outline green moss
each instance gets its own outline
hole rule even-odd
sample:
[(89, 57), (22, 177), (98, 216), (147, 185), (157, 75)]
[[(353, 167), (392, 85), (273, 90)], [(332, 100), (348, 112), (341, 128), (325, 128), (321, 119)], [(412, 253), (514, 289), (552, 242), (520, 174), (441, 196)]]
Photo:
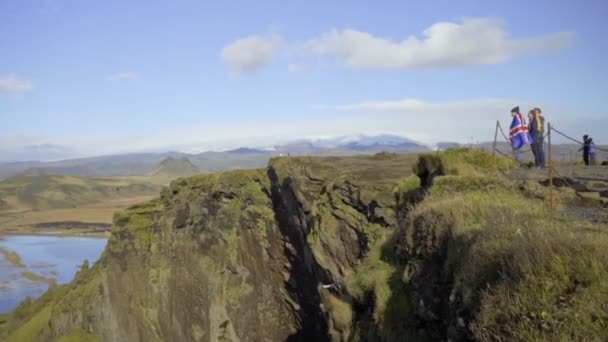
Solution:
[[(417, 246), (415, 231), (430, 230), (437, 237), (448, 235), (451, 242), (447, 251), (446, 267), (454, 273), (455, 291), (462, 293), (464, 301), (461, 305), (472, 312), (478, 312), (471, 326), (478, 340), (494, 340), (497, 336), (509, 340), (599, 340), (608, 333), (608, 294), (608, 270), (604, 267), (608, 261), (608, 236), (591, 232), (583, 223), (556, 219), (542, 202), (526, 199), (516, 193), (502, 190), (488, 191), (451, 192), (461, 187), (457, 186), (449, 192), (435, 192), (413, 211), (408, 239), (410, 246)], [(450, 180), (452, 186), (457, 184)]]
[(78, 329), (78, 330), (71, 331), (69, 334), (62, 336), (57, 339), (57, 342), (95, 342), (99, 341), (99, 338), (95, 335), (83, 330)]
[(506, 158), (499, 156), (492, 157), (492, 155), (486, 151), (481, 149), (465, 148), (452, 148), (440, 153), (441, 158), (445, 167), (446, 174), (465, 175), (478, 175), (482, 173), (495, 170), (502, 172), (516, 168), (518, 166), (516, 162), (509, 158)]
[(591, 239), (578, 237), (573, 240), (559, 232), (550, 238), (535, 236), (535, 240), (522, 242), (510, 259), (511, 264), (506, 270), (506, 276), (513, 280), (508, 283), (501, 283), (484, 291), (481, 309), (473, 326), (473, 330), (479, 338), (486, 339), (500, 332), (506, 338), (514, 340), (600, 340), (608, 336), (608, 307), (606, 303), (608, 298), (608, 285), (605, 279), (608, 275), (605, 265), (608, 258), (604, 247)]
[(357, 266), (353, 275), (348, 279), (347, 286), (349, 292), (357, 300), (361, 302), (365, 302), (365, 297), (370, 293), (374, 296), (375, 302), (374, 319), (378, 324), (383, 318), (390, 298), (392, 293), (390, 279), (397, 271), (399, 266), (383, 258), (383, 246), (386, 236), (377, 240), (370, 250), (361, 264)]
[(69, 284), (68, 289), (64, 295), (58, 298), (53, 308), (53, 313), (72, 313), (81, 311), (91, 302), (93, 298), (99, 291), (101, 280), (102, 267), (100, 263), (96, 263), (93, 267), (87, 270), (83, 269), (79, 272), (77, 274), (74, 280)]
[(233, 305), (237, 305), (242, 297), (249, 295), (253, 293), (255, 289), (243, 279), (240, 285), (234, 286), (229, 286), (225, 287), (226, 299), (229, 303)]
[(46, 341), (50, 335), (50, 328), (49, 323), (51, 316), (51, 308), (47, 306), (38, 312), (30, 319), (14, 331), (7, 337), (6, 342), (42, 341)]
[(329, 326), (329, 332), (333, 341), (339, 341), (348, 340), (354, 318), (354, 314), (351, 303), (347, 300), (338, 297), (334, 295), (329, 291), (321, 289), (320, 292), (322, 302), (329, 314), (330, 319)]
[[(51, 286), (48, 291), (43, 294), (39, 299), (33, 300), (29, 297), (22, 301), (8, 316), (5, 324), (2, 325), (2, 335), (5, 331), (9, 333), (17, 331), (14, 329), (24, 327), (25, 324), (34, 319), (43, 310), (52, 308), (53, 304), (67, 292), (67, 288), (66, 284), (61, 286)], [(30, 328), (25, 330), (31, 329), (32, 325), (30, 323)], [(20, 334), (26, 333), (22, 331)], [(0, 339), (4, 336), (0, 335)]]
[(154, 240), (154, 234), (153, 230), (155, 225), (154, 217), (155, 213), (159, 213), (161, 206), (161, 202), (157, 199), (137, 205), (125, 210), (114, 213), (114, 224), (112, 227), (112, 234), (108, 242), (107, 248), (111, 253), (118, 254), (127, 250), (130, 242), (135, 242), (139, 248), (145, 249), (149, 249)]
[(247, 206), (246, 213), (250, 215), (255, 222), (256, 227), (256, 231), (259, 235), (262, 246), (266, 248), (270, 246), (270, 242), (268, 240), (268, 236), (269, 232), (274, 226), (274, 211), (268, 207), (264, 206), (257, 205), (255, 206)]
[(415, 176), (411, 176), (406, 178), (399, 182), (396, 192), (401, 193), (406, 193), (406, 192), (414, 190), (420, 187), (420, 179)]

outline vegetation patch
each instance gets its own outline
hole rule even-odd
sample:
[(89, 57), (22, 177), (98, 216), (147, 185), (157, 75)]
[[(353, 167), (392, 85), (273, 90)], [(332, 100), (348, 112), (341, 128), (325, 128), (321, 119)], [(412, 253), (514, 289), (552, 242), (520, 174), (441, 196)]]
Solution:
[(66, 335), (62, 336), (57, 339), (57, 342), (95, 342), (99, 341), (99, 338), (95, 335), (83, 330), (79, 329), (73, 331)]
[(55, 279), (46, 277), (39, 275), (36, 274), (29, 271), (25, 271), (21, 273), (21, 276), (31, 281), (36, 282), (46, 283), (49, 285), (56, 285), (56, 283)]
[(485, 150), (470, 148), (451, 148), (441, 153), (441, 158), (445, 167), (446, 174), (465, 175), (478, 175), (485, 172), (495, 170), (495, 171), (504, 172), (518, 167), (517, 163), (512, 159), (499, 156), (493, 156)]
[(15, 252), (7, 249), (3, 247), (0, 247), (0, 254), (2, 254), (13, 266), (21, 268), (25, 268), (26, 266), (22, 261), (20, 256)]
[(15, 330), (7, 337), (6, 342), (40, 341), (47, 341), (51, 333), (49, 323), (51, 316), (51, 307), (45, 307), (39, 311), (29, 320)]

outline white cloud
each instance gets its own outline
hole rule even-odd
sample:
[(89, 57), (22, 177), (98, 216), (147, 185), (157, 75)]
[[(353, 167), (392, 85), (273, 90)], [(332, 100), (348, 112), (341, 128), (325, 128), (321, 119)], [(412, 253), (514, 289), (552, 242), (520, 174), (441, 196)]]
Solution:
[(28, 92), (32, 90), (33, 86), (31, 82), (26, 80), (21, 80), (12, 75), (4, 77), (0, 77), (0, 93), (19, 93)]
[(109, 76), (108, 79), (111, 81), (133, 80), (134, 80), (138, 78), (138, 77), (136, 73), (128, 71), (120, 71), (122, 72), (117, 72)]
[(463, 19), (461, 23), (445, 22), (436, 23), (423, 31), (423, 37), (410, 36), (400, 41), (394, 41), (388, 38), (378, 37), (366, 32), (350, 29), (329, 31), (303, 45), (306, 52), (316, 55), (335, 57), (337, 61), (350, 67), (361, 68), (413, 68), (458, 66), (478, 64), (499, 64), (519, 55), (550, 52), (570, 46), (573, 42), (574, 34), (570, 32), (561, 32), (529, 38), (518, 39), (510, 38), (500, 20), (484, 18)]
[(253, 72), (271, 63), (272, 62), (279, 47), (281, 40), (280, 36), (276, 34), (269, 34), (267, 35), (255, 35), (239, 39), (224, 47), (222, 51), (222, 57), (224, 61), (235, 74), (239, 74), (249, 72)]

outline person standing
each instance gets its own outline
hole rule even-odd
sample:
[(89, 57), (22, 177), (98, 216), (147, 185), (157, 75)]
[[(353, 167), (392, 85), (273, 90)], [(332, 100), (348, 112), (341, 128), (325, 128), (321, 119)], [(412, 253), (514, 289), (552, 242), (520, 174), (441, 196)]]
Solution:
[(594, 166), (596, 165), (596, 150), (595, 145), (592, 138), (590, 138), (588, 139), (589, 143), (589, 165)]
[(511, 109), (512, 121), (510, 127), (510, 138), (512, 146), (514, 158), (521, 164), (522, 163), (521, 158), (520, 150), (523, 146), (532, 144), (532, 139), (530, 135), (524, 119), (520, 111), (518, 106)]
[(536, 111), (533, 109), (528, 112), (528, 133), (529, 131), (532, 138), (532, 144), (529, 145), (532, 150), (532, 154), (534, 155), (534, 167), (540, 167), (540, 149), (538, 145), (540, 142), (539, 134), (540, 136), (541, 134), (538, 127), (538, 120), (536, 120)]
[[(534, 108), (536, 124), (538, 131), (538, 143), (537, 143), (539, 163), (539, 167), (544, 168), (545, 166), (544, 138), (545, 130), (545, 119), (540, 108)], [(536, 144), (537, 140), (533, 138)]]
[(582, 149), (583, 153), (583, 158), (584, 164), (588, 166), (590, 162), (589, 156), (590, 154), (590, 149), (592, 141), (589, 137), (588, 135), (584, 135), (583, 138), (583, 147), (581, 147), (578, 151), (580, 152)]
[(528, 111), (528, 130), (532, 138), (531, 148), (534, 158), (534, 167), (540, 167), (540, 161), (538, 144), (540, 141), (538, 136), (539, 134), (538, 126), (538, 122), (536, 119), (537, 115), (535, 109)]

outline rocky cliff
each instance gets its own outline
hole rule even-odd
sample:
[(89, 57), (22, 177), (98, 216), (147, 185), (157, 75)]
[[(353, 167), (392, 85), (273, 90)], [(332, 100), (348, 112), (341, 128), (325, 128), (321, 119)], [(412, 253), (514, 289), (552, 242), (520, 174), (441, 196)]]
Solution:
[[(92, 268), (85, 267), (70, 285), (53, 289), (37, 302), (21, 306), (3, 328), (9, 340), (25, 335), (41, 341), (58, 339), (116, 341), (316, 341), (483, 340), (515, 340), (606, 336), (608, 317), (606, 304), (591, 300), (593, 294), (608, 300), (605, 263), (608, 259), (605, 234), (592, 231), (605, 228), (586, 223), (578, 226), (588, 232), (574, 231), (572, 222), (556, 218), (543, 207), (544, 189), (522, 190), (499, 175), (485, 175), (492, 167), (504, 172), (513, 165), (501, 159), (496, 166), (484, 152), (460, 150), (418, 158), (391, 154), (346, 158), (278, 158), (271, 161), (267, 169), (204, 175), (174, 181), (157, 199), (116, 214), (111, 238), (100, 260)], [(586, 248), (590, 253), (576, 254), (577, 248)], [(580, 335), (573, 327), (583, 325)]]

